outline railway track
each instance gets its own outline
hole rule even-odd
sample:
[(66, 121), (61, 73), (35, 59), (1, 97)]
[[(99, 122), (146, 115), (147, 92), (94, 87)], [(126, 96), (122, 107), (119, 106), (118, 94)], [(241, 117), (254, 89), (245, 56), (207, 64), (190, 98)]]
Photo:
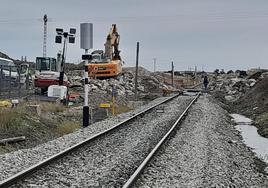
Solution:
[[(72, 186), (86, 187), (87, 186), (100, 186), (104, 185), (108, 187), (113, 186), (122, 186), (129, 187), (135, 181), (139, 174), (146, 165), (157, 150), (175, 128), (185, 115), (190, 107), (197, 99), (199, 94), (195, 97), (180, 97), (178, 94), (139, 113), (112, 127), (111, 128), (81, 142), (21, 172), (11, 177), (0, 182), (0, 187), (10, 187), (45, 186), (55, 187)], [(133, 169), (137, 169), (132, 176)], [(165, 114), (165, 119), (160, 117)], [(146, 157), (148, 153), (150, 157)]]
[(149, 154), (139, 166), (135, 171), (124, 185), (123, 188), (128, 188), (132, 186), (135, 182), (136, 180), (142, 172), (143, 170), (150, 161), (155, 155), (156, 153), (159, 149), (164, 143), (175, 129), (178, 125), (183, 119), (184, 117), (187, 113), (189, 109), (192, 105), (197, 99), (199, 97), (199, 93), (191, 102), (181, 114), (178, 118), (174, 123), (170, 129), (162, 138), (153, 149)]

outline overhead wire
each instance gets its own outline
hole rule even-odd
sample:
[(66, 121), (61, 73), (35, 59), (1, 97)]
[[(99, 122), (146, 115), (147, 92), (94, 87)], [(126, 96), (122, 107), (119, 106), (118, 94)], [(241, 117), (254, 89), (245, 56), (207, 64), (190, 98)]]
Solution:
[[(268, 11), (262, 11), (260, 12), (241, 12), (219, 13), (193, 14), (187, 14), (165, 15), (159, 15), (137, 16), (130, 16), (108, 17), (71, 17), (67, 18), (67, 17), (63, 18), (59, 17), (49, 18), (49, 22), (59, 23), (62, 22), (77, 22), (81, 21), (90, 20), (96, 22), (107, 22), (111, 21), (120, 22), (150, 22), (173, 21), (177, 21), (181, 19), (187, 21), (191, 20), (192, 21), (234, 21), (258, 19), (268, 19)], [(36, 23), (37, 24), (44, 20), (40, 18), (26, 18), (24, 19), (0, 19), (0, 24), (32, 24)]]

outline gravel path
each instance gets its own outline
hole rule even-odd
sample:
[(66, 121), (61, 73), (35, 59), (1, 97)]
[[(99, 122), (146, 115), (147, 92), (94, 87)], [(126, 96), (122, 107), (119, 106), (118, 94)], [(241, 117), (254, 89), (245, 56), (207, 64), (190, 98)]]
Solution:
[(28, 178), (13, 186), (16, 187), (39, 186), (50, 187), (68, 187), (72, 186), (77, 187), (89, 187), (94, 186), (99, 187), (120, 187), (124, 184), (140, 163), (169, 129), (177, 118), (194, 97), (182, 96), (170, 102), (160, 106), (159, 108), (165, 107), (164, 108), (165, 113), (160, 113), (155, 110), (148, 113), (129, 124), (112, 133), (108, 133), (104, 138), (97, 139), (84, 147), (74, 152), (70, 155), (52, 164), (32, 175), (31, 178)]
[(205, 95), (200, 98), (190, 110), (188, 115), (178, 131), (162, 148), (150, 163), (136, 183), (134, 187), (212, 187), (268, 187), (268, 179), (262, 174), (258, 172), (255, 163), (255, 157), (252, 151), (243, 143), (239, 134), (231, 123), (227, 112), (217, 105), (209, 100), (209, 96)]
[(32, 165), (37, 163), (59, 152), (92, 136), (111, 127), (124, 120), (142, 111), (147, 108), (167, 99), (167, 97), (162, 97), (152, 101), (146, 105), (142, 106), (141, 107), (127, 113), (122, 114), (91, 125), (87, 128), (81, 129), (75, 132), (56, 139), (46, 143), (40, 145), (33, 148), (20, 150), (11, 153), (7, 153), (3, 155), (0, 155), (0, 181), (5, 179), (31, 166)]

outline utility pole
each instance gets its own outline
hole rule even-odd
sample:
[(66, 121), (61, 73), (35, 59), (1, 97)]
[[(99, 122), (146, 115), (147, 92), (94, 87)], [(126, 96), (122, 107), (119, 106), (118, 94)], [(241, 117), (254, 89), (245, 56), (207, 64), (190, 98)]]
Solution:
[(174, 67), (173, 62), (172, 60), (171, 65), (172, 69), (171, 72), (172, 86), (173, 88), (174, 86)]
[(139, 57), (139, 42), (137, 42), (136, 57), (136, 65), (135, 80), (135, 99), (137, 102), (137, 87), (138, 73), (138, 63), (139, 59), (138, 61)]
[(48, 18), (47, 20), (47, 15), (45, 14), (43, 18), (44, 24), (44, 31), (43, 46), (43, 57), (46, 57), (46, 48), (47, 34), (47, 24)]
[[(198, 82), (197, 81), (197, 66), (195, 66), (195, 82)], [(195, 84), (196, 84), (197, 83), (195, 83)]]
[(153, 58), (154, 62), (154, 72), (156, 72), (156, 62), (157, 58)]

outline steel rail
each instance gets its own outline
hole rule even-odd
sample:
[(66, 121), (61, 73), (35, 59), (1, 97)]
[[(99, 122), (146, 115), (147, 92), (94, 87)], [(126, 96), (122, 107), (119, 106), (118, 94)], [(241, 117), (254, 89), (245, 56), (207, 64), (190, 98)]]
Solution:
[(200, 95), (200, 91), (197, 95), (186, 108), (176, 121), (171, 128), (158, 143), (147, 156), (144, 160), (124, 185), (123, 188), (127, 188), (131, 187), (146, 166), (156, 153), (158, 150), (167, 139), (176, 127), (178, 124), (183, 118), (185, 116), (192, 105), (198, 98)]
[(154, 105), (149, 107), (138, 113), (122, 121), (108, 129), (105, 130), (97, 134), (66, 149), (42, 161), (18, 173), (2, 181), (0, 181), (0, 188), (8, 187), (9, 186), (30, 175), (53, 162), (78, 149), (92, 141), (106, 134), (111, 132), (113, 130), (120, 127), (125, 124), (131, 121), (137, 117), (148, 112), (154, 108), (171, 100), (182, 94), (180, 93), (179, 93), (172, 96)]

